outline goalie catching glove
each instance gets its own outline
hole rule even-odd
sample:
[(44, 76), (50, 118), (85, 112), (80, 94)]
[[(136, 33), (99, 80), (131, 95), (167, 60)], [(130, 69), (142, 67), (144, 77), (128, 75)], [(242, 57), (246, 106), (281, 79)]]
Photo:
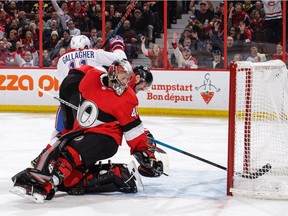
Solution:
[(158, 177), (162, 175), (163, 173), (163, 164), (161, 161), (157, 161), (154, 154), (154, 150), (149, 148), (147, 149), (142, 151), (138, 151), (133, 154), (133, 155), (136, 159), (140, 165), (138, 168), (139, 173), (143, 176), (148, 177)]

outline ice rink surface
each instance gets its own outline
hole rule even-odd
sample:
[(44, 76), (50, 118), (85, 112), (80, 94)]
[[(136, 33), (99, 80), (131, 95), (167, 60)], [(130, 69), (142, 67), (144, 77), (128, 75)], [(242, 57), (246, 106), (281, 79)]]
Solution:
[[(0, 152), (0, 203), (1, 215), (6, 216), (14, 215), (19, 216), (95, 215), (142, 216), (156, 215), (177, 216), (275, 216), (287, 216), (288, 208), (287, 201), (250, 199), (241, 197), (226, 197), (226, 171), (197, 160), (175, 151), (159, 146), (168, 153), (170, 165), (170, 175), (157, 178), (141, 178), (144, 185), (144, 191), (133, 194), (111, 193), (80, 196), (70, 196), (65, 193), (57, 193), (54, 199), (43, 204), (36, 204), (23, 199), (9, 192), (13, 184), (10, 178), (20, 171), (30, 166), (30, 161), (36, 157), (49, 141), (54, 125), (54, 114), (46, 114), (0, 113), (0, 141), (1, 145)], [(153, 134), (156, 139), (173, 146), (223, 166), (227, 168), (227, 147), (228, 119), (164, 117), (142, 116), (143, 123)], [(124, 142), (116, 156), (111, 159), (113, 163), (128, 163), (134, 159), (129, 153), (129, 149)]]

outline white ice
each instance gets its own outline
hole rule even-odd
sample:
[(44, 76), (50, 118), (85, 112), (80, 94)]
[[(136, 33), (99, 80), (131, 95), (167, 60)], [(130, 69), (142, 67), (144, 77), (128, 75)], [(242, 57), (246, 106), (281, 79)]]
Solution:
[[(170, 162), (170, 176), (162, 176), (158, 178), (142, 178), (144, 185), (144, 191), (134, 194), (111, 193), (80, 196), (70, 196), (64, 193), (57, 193), (53, 200), (40, 204), (36, 204), (15, 195), (9, 192), (13, 184), (10, 178), (16, 173), (30, 166), (30, 162), (46, 145), (50, 138), (54, 124), (54, 114), (36, 114), (0, 113), (0, 211), (3, 216), (17, 215), (24, 216), (90, 215), (147, 216), (151, 215), (208, 216), (283, 216), (288, 214), (288, 206), (286, 201), (250, 199), (241, 197), (226, 197), (226, 171), (202, 162), (175, 151), (159, 146), (168, 153)], [(227, 119), (197, 118), (163, 117), (141, 116), (145, 126), (150, 129), (156, 139), (173, 146), (223, 166), (227, 167), (227, 145), (228, 123)], [(112, 159), (112, 163), (121, 162), (128, 163), (134, 159), (129, 153), (129, 149), (124, 142), (116, 156)]]

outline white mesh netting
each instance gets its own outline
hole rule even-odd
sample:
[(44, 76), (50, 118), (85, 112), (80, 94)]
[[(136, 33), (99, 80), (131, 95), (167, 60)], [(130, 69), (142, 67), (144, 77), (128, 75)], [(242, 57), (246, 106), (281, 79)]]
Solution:
[[(288, 199), (288, 77), (286, 65), (281, 60), (274, 60), (262, 63), (237, 62), (236, 77), (236, 100), (234, 165), (233, 188), (231, 188), (232, 195), (241, 195), (259, 198), (274, 199)], [(245, 174), (251, 177), (251, 173), (257, 172), (256, 178), (252, 179), (248, 178), (243, 178), (239, 173)], [(271, 163), (271, 169), (262, 172), (261, 167)]]

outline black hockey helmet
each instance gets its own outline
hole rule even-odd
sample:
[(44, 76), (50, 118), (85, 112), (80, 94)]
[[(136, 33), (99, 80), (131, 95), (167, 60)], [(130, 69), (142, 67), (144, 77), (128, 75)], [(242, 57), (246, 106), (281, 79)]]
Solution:
[(150, 87), (152, 85), (153, 81), (153, 76), (150, 70), (145, 66), (139, 65), (141, 66), (136, 66), (133, 70), (135, 74), (136, 75), (140, 75), (141, 82), (145, 82), (147, 83), (147, 87)]

